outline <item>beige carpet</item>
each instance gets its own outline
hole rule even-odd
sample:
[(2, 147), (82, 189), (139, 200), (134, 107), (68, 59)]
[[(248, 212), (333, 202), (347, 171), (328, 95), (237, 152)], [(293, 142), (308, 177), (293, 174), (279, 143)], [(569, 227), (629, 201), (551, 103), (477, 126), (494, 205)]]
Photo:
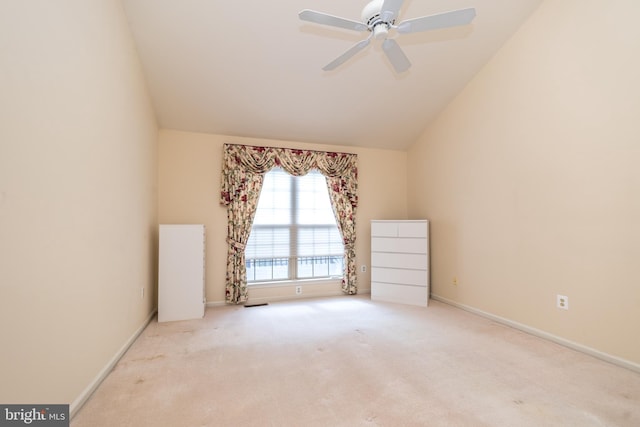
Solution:
[(208, 309), (204, 320), (163, 323), (152, 322), (70, 424), (74, 427), (123, 426), (495, 426), (640, 426), (640, 378), (639, 374), (518, 331), (436, 301), (427, 308), (372, 302), (367, 296), (343, 297), (274, 303), (260, 307), (231, 306)]

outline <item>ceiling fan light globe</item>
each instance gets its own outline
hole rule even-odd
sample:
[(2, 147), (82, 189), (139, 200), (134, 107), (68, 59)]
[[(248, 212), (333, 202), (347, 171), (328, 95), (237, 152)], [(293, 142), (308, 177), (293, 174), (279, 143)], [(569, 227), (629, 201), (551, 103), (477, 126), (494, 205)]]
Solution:
[(373, 34), (376, 39), (386, 39), (388, 35), (388, 26), (384, 24), (378, 24), (380, 25), (376, 25), (373, 29)]

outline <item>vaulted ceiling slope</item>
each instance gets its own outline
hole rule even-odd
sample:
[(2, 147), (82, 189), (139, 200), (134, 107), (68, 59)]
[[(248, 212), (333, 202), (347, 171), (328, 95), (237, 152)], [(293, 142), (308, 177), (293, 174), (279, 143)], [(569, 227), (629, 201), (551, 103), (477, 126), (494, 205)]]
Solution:
[(357, 20), (368, 1), (318, 0), (236, 1), (206, 0), (123, 0), (124, 6), (146, 75), (160, 126), (168, 129), (294, 141), (404, 150), (414, 142), (433, 119), (511, 36), (542, 0), (405, 0), (397, 21), (474, 6), (477, 14), (471, 25), (416, 34), (389, 33), (400, 45), (413, 65), (408, 71), (397, 75), (384, 55), (377, 40), (342, 66), (328, 72), (321, 69), (368, 34), (314, 24), (297, 19), (301, 10), (310, 9)]

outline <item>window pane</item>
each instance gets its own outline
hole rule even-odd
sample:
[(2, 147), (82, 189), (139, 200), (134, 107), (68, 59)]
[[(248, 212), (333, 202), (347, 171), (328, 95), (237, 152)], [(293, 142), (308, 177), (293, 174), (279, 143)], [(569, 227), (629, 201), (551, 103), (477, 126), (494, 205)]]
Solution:
[(254, 225), (264, 225), (287, 224), (291, 223), (291, 176), (282, 169), (276, 168), (265, 174), (263, 185), (260, 195), (254, 220)]
[(290, 255), (290, 245), (289, 228), (275, 227), (262, 227), (258, 228), (254, 227), (251, 232), (250, 236), (245, 249), (245, 258), (257, 259), (281, 257), (288, 258)]
[(313, 170), (304, 176), (298, 177), (297, 188), (297, 223), (302, 225), (313, 224), (335, 224), (335, 216), (332, 209), (325, 177), (320, 172)]
[(289, 275), (289, 258), (279, 258), (274, 260), (273, 277), (274, 280), (281, 280), (288, 279)]
[(325, 226), (321, 227), (300, 227), (298, 230), (298, 243), (297, 252), (298, 256), (323, 255), (339, 255), (343, 254), (344, 250), (340, 234), (336, 226)]
[(344, 255), (338, 256), (333, 256), (329, 258), (329, 276), (342, 276), (344, 273)]
[(297, 260), (297, 274), (298, 278), (309, 278), (313, 277), (313, 259), (310, 257), (299, 257)]
[(288, 279), (289, 271), (289, 262), (288, 258), (275, 258), (271, 259), (251, 259), (247, 260), (247, 281), (260, 281), (281, 280)]
[(341, 276), (343, 273), (343, 256), (313, 256), (311, 257), (299, 257), (297, 260), (297, 264), (298, 278), (312, 278), (336, 276)]

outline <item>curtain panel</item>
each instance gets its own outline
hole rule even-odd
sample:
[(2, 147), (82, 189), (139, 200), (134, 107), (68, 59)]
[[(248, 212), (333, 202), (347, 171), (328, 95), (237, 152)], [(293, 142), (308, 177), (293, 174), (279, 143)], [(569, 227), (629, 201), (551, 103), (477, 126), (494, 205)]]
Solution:
[(342, 291), (348, 294), (357, 294), (355, 255), (355, 218), (358, 201), (357, 192), (357, 155), (355, 154), (229, 144), (224, 145), (220, 202), (227, 207), (228, 224), (227, 239), (228, 244), (226, 282), (226, 302), (237, 304), (245, 302), (248, 296), (244, 249), (249, 237), (265, 173), (275, 167), (281, 167), (290, 174), (297, 176), (305, 175), (312, 169), (318, 169), (326, 178), (333, 209), (345, 249), (344, 261), (345, 268), (342, 281)]

